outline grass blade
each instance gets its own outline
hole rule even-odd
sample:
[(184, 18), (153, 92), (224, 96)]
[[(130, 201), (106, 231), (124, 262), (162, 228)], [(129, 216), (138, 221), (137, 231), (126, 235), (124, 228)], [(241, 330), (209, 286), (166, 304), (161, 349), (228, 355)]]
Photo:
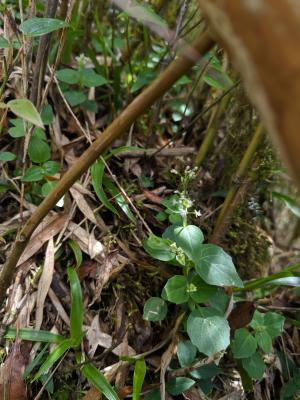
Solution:
[(98, 160), (92, 165), (91, 170), (92, 184), (95, 191), (99, 199), (105, 207), (117, 215), (118, 215), (118, 213), (114, 206), (111, 204), (106, 195), (103, 189), (103, 178), (105, 166), (103, 162), (104, 161)]
[(90, 364), (86, 364), (81, 369), (84, 376), (88, 379), (90, 383), (96, 387), (108, 400), (119, 400), (118, 396), (114, 389), (110, 384), (105, 377), (94, 365)]
[(141, 360), (137, 360), (135, 364), (133, 380), (133, 392), (132, 396), (133, 400), (139, 400), (140, 398), (141, 393), (144, 380), (146, 373), (146, 364), (145, 362), (142, 358)]
[(17, 332), (15, 328), (8, 328), (4, 336), (5, 339), (14, 339), (18, 336), (20, 339), (30, 341), (36, 342), (55, 343), (59, 344), (60, 343), (65, 339), (63, 336), (46, 331), (40, 330), (36, 330), (29, 328), (22, 328), (18, 330), (18, 334), (15, 332)]
[(81, 341), (83, 334), (82, 330), (83, 320), (83, 306), (82, 293), (80, 283), (78, 276), (76, 272), (73, 268), (68, 268), (67, 272), (69, 277), (71, 293), (71, 305), (70, 326), (70, 330), (71, 338), (73, 341), (73, 346), (75, 347), (79, 345)]

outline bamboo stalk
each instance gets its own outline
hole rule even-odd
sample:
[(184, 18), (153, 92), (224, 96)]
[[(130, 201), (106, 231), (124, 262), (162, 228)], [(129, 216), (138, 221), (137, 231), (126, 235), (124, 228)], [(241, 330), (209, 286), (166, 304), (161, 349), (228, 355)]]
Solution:
[(151, 105), (172, 87), (172, 85), (194, 65), (201, 55), (208, 51), (215, 44), (209, 33), (204, 33), (193, 45), (185, 50), (177, 59), (173, 61), (159, 77), (129, 104), (128, 106), (89, 147), (66, 173), (61, 179), (57, 185), (42, 202), (20, 231), (14, 243), (10, 254), (0, 273), (0, 306), (2, 305), (6, 295), (6, 292), (11, 283), (13, 277), (14, 269), (32, 234), (41, 221), (82, 174), (94, 163), (104, 150), (108, 148), (113, 141), (122, 135), (138, 117), (148, 110)]
[(250, 164), (253, 159), (255, 153), (264, 136), (264, 130), (261, 123), (259, 124), (249, 144), (239, 165), (235, 175), (233, 179), (232, 184), (227, 194), (221, 210), (218, 216), (211, 239), (211, 242), (218, 243), (220, 239), (220, 237), (228, 226), (233, 212), (241, 197), (240, 193), (245, 191), (249, 183), (248, 180), (241, 185), (242, 180), (246, 177), (249, 170)]

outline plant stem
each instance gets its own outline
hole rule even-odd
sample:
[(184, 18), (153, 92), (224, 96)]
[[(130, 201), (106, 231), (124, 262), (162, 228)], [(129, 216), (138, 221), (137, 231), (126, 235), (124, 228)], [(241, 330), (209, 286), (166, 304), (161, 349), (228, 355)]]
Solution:
[(60, 198), (64, 195), (75, 182), (97, 159), (110, 145), (113, 141), (122, 135), (132, 124), (136, 119), (151, 107), (152, 104), (171, 88), (173, 84), (193, 66), (199, 58), (213, 46), (214, 42), (208, 33), (204, 33), (195, 43), (184, 51), (181, 56), (174, 60), (158, 78), (130, 103), (126, 109), (108, 126), (81, 156), (73, 166), (66, 172), (57, 185), (42, 202), (20, 231), (14, 243), (10, 254), (0, 273), (0, 307), (6, 296), (6, 292), (11, 283), (15, 267), (33, 232), (42, 220), (55, 205)]
[(226, 228), (229, 224), (234, 209), (239, 201), (240, 197), (238, 195), (242, 186), (247, 185), (247, 180), (241, 187), (240, 185), (242, 181), (246, 176), (250, 166), (250, 164), (257, 149), (261, 141), (264, 136), (264, 131), (262, 125), (263, 124), (259, 124), (254, 134), (250, 143), (247, 148), (241, 161), (239, 165), (231, 186), (227, 194), (221, 210), (218, 216), (212, 236), (211, 241), (218, 244), (221, 235), (223, 235)]

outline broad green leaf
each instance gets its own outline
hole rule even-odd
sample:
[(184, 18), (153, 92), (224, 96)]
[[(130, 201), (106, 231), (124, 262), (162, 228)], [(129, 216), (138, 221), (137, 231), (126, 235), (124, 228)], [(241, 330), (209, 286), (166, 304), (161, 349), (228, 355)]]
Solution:
[(101, 86), (107, 84), (107, 80), (101, 75), (97, 74), (93, 69), (84, 69), (82, 73), (82, 75), (81, 80), (83, 85), (90, 88), (92, 87), (96, 87)]
[(32, 134), (32, 138), (33, 137), (37, 138), (41, 140), (47, 141), (47, 137), (44, 130), (41, 128), (35, 128)]
[(287, 286), (300, 287), (300, 277), (298, 276), (290, 276), (288, 277), (279, 278), (268, 282), (268, 285), (273, 286)]
[(269, 334), (272, 339), (278, 336), (280, 336), (283, 330), (285, 318), (281, 315), (277, 313), (273, 312), (267, 312), (264, 316), (264, 321), (266, 328), (267, 333)]
[(234, 341), (231, 347), (235, 358), (246, 358), (250, 357), (255, 353), (257, 346), (256, 340), (255, 339), (249, 331), (246, 328), (236, 329), (234, 337)]
[(48, 182), (44, 183), (41, 189), (41, 194), (42, 192), (43, 197), (46, 197), (54, 188), (57, 184), (59, 182), (55, 181), (46, 181)]
[(181, 341), (178, 343), (177, 350), (177, 356), (181, 367), (185, 367), (191, 365), (195, 360), (197, 352), (197, 350), (196, 346), (194, 346), (190, 340), (185, 340), (187, 341)]
[(223, 316), (216, 315), (216, 311), (209, 309), (196, 309), (190, 314), (187, 321), (187, 332), (193, 344), (197, 347), (200, 352), (209, 356), (226, 349), (230, 343), (230, 329), (227, 321)]
[(188, 287), (188, 292), (193, 301), (197, 303), (203, 303), (207, 301), (211, 298), (215, 296), (218, 290), (219, 289), (215, 286), (209, 285), (201, 279), (199, 275), (195, 275), (191, 280), (191, 281)]
[(190, 374), (193, 378), (197, 379), (201, 379), (206, 380), (215, 376), (222, 372), (222, 369), (215, 364), (214, 363), (210, 363), (212, 364), (205, 365), (196, 370), (190, 372)]
[(73, 239), (69, 239), (68, 242), (69, 247), (71, 248), (74, 254), (76, 261), (76, 268), (78, 268), (82, 263), (83, 255), (82, 257), (82, 252), (77, 242), (76, 243)]
[(214, 296), (211, 296), (208, 300), (209, 305), (214, 309), (219, 311), (222, 315), (225, 314), (226, 310), (227, 310), (230, 299), (230, 296), (227, 295), (223, 287), (218, 287)]
[(180, 304), (184, 303), (188, 301), (189, 295), (187, 291), (188, 287), (188, 283), (187, 278), (181, 275), (175, 275), (168, 280), (162, 292), (162, 298), (176, 304)]
[(148, 254), (149, 254), (154, 258), (163, 261), (169, 261), (174, 260), (175, 256), (174, 252), (171, 251), (170, 246), (172, 243), (170, 240), (158, 237), (153, 234), (151, 234), (144, 242), (144, 247)]
[(105, 164), (100, 160), (98, 160), (92, 165), (91, 170), (92, 183), (94, 190), (102, 204), (108, 209), (117, 215), (118, 215), (118, 213), (114, 206), (111, 204), (106, 195), (103, 188), (103, 177), (105, 168)]
[(0, 161), (9, 162), (7, 161), (12, 161), (16, 159), (16, 155), (14, 153), (10, 152), (0, 152)]
[(49, 160), (51, 161), (48, 161), (43, 164), (43, 166), (44, 172), (46, 176), (52, 176), (59, 172), (60, 170), (60, 165), (58, 162)]
[(83, 327), (83, 304), (82, 293), (80, 283), (78, 276), (76, 272), (73, 268), (67, 268), (68, 277), (70, 282), (71, 296), (71, 303), (70, 326), (70, 331), (71, 337), (73, 341), (73, 346), (77, 346), (80, 344), (83, 334), (82, 325)]
[(11, 137), (16, 138), (22, 137), (25, 136), (25, 129), (23, 120), (19, 118), (15, 118), (17, 119), (10, 119), (10, 122), (15, 126), (10, 128), (9, 128), (8, 132)]
[(143, 317), (145, 320), (152, 321), (159, 321), (163, 320), (166, 316), (168, 309), (166, 304), (164, 300), (158, 297), (150, 297), (146, 302), (144, 306)]
[(36, 137), (32, 137), (30, 140), (28, 148), (28, 154), (31, 161), (37, 163), (43, 163), (50, 159), (51, 153), (49, 145), (43, 140), (40, 139)]
[(44, 124), (45, 125), (49, 125), (53, 123), (54, 119), (53, 109), (52, 108), (50, 104), (48, 104), (44, 106), (41, 112), (41, 117)]
[(179, 395), (190, 388), (196, 383), (193, 379), (185, 377), (177, 377), (167, 382), (166, 387), (166, 391), (173, 396), (175, 396)]
[(114, 389), (110, 384), (102, 373), (93, 365), (89, 363), (90, 364), (85, 364), (81, 369), (81, 370), (83, 374), (93, 386), (94, 386), (109, 400), (119, 400), (118, 396)]
[(132, 85), (131, 89), (131, 93), (133, 93), (137, 91), (150, 83), (156, 78), (157, 74), (155, 71), (143, 71), (143, 73), (142, 71), (133, 85)]
[(266, 314), (260, 313), (260, 312), (256, 310), (250, 323), (250, 326), (257, 332), (261, 332), (265, 331), (269, 334), (272, 339), (278, 336), (280, 336), (283, 330), (284, 322), (285, 318), (279, 314), (274, 312), (267, 312)]
[(26, 170), (24, 175), (22, 179), (23, 182), (34, 182), (42, 180), (44, 176), (44, 171), (42, 167), (36, 166), (32, 166)]
[(125, 199), (117, 187), (111, 180), (104, 177), (103, 178), (103, 183), (106, 188), (114, 198), (118, 205), (129, 219), (134, 223), (136, 223), (136, 219), (131, 210)]
[(298, 217), (300, 217), (300, 206), (296, 199), (282, 193), (276, 192), (272, 192), (273, 197), (274, 197), (282, 202)]
[(255, 338), (259, 347), (266, 353), (270, 353), (272, 348), (272, 339), (270, 335), (269, 335), (267, 331), (260, 331), (255, 333)]
[(65, 97), (68, 102), (71, 106), (77, 106), (81, 104), (87, 100), (87, 98), (85, 94), (79, 91), (65, 91), (64, 94)]
[(60, 343), (66, 339), (62, 336), (48, 331), (39, 330), (35, 330), (30, 328), (22, 328), (18, 329), (18, 331), (14, 328), (8, 328), (4, 335), (5, 340), (6, 339), (16, 339), (16, 337), (20, 338), (22, 340), (26, 340), (35, 342), (58, 343)]
[(8, 48), (12, 47), (11, 43), (5, 38), (2, 36), (0, 36), (0, 48)]
[(23, 22), (19, 27), (22, 33), (26, 35), (35, 37), (37, 36), (41, 36), (49, 33), (63, 28), (67, 26), (67, 25), (64, 21), (52, 18), (44, 18), (34, 17)]
[(242, 359), (242, 365), (245, 370), (251, 378), (256, 379), (260, 379), (262, 378), (264, 373), (265, 367), (264, 361), (259, 353), (254, 353), (251, 357)]
[(44, 128), (42, 120), (40, 115), (34, 105), (27, 99), (16, 99), (8, 102), (7, 105), (14, 114), (23, 119), (32, 123), (33, 124), (42, 128)]
[(144, 360), (145, 359), (141, 359), (136, 361), (134, 369), (133, 384), (133, 389), (132, 396), (133, 400), (139, 400), (141, 397), (142, 388), (144, 380), (146, 373), (146, 364)]
[(239, 277), (237, 273), (231, 258), (223, 249), (216, 245), (212, 244), (204, 244), (197, 248), (193, 255), (193, 259), (197, 273), (199, 274), (204, 281), (212, 285), (221, 286), (232, 286), (243, 287), (243, 283)]
[(189, 258), (194, 260), (196, 258), (198, 249), (202, 243), (204, 239), (203, 233), (197, 226), (193, 225), (189, 225), (185, 227), (181, 226), (171, 225), (173, 226), (168, 227), (164, 233), (163, 237), (165, 237), (175, 242), (178, 246), (182, 248), (185, 253)]
[(56, 71), (56, 75), (57, 79), (65, 83), (72, 84), (76, 84), (78, 83), (80, 79), (80, 75), (78, 70), (70, 69), (71, 68), (67, 68)]
[(72, 339), (66, 339), (61, 342), (61, 343), (57, 345), (53, 351), (51, 352), (34, 377), (33, 381), (35, 381), (43, 375), (43, 374), (47, 373), (50, 368), (54, 365), (54, 363), (62, 357), (66, 351), (72, 348), (74, 344)]

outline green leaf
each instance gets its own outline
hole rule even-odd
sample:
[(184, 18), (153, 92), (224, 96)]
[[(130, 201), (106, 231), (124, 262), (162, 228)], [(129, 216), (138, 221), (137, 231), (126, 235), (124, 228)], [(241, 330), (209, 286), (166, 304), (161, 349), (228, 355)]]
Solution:
[(16, 155), (14, 153), (10, 152), (0, 152), (0, 161), (2, 161), (7, 162), (12, 161), (16, 159)]
[(44, 124), (44, 125), (48, 125), (52, 124), (54, 120), (54, 116), (52, 108), (50, 104), (48, 104), (44, 106), (41, 112), (41, 117)]
[(185, 367), (191, 365), (195, 360), (197, 352), (197, 348), (194, 346), (190, 340), (185, 340), (187, 341), (181, 341), (178, 343), (177, 350), (177, 354), (179, 362), (181, 367)]
[(144, 241), (144, 247), (148, 254), (149, 254), (154, 258), (163, 261), (170, 261), (174, 259), (175, 258), (175, 254), (171, 251), (170, 246), (172, 243), (171, 241), (167, 239), (161, 238), (153, 234), (149, 234), (151, 235)]
[(265, 367), (264, 361), (259, 353), (254, 353), (251, 357), (242, 359), (242, 365), (245, 370), (251, 378), (256, 379), (260, 379), (262, 378), (264, 373)]
[(179, 395), (190, 388), (196, 383), (193, 379), (185, 377), (177, 377), (167, 382), (166, 387), (166, 391), (173, 396), (175, 396)]
[(270, 335), (265, 331), (260, 331), (255, 333), (255, 338), (259, 347), (266, 353), (270, 353), (272, 348), (272, 339)]
[(271, 339), (276, 338), (274, 337), (280, 336), (283, 330), (284, 322), (284, 317), (277, 313), (271, 312), (267, 312), (266, 314), (260, 313), (260, 312), (256, 310), (254, 314), (251, 322), (250, 325), (256, 332), (261, 332), (265, 331), (270, 335)]
[(81, 104), (85, 102), (87, 99), (86, 95), (84, 93), (77, 91), (65, 91), (64, 94), (65, 97), (68, 102), (71, 106), (76, 106)]
[(188, 288), (188, 292), (193, 301), (197, 303), (203, 303), (207, 301), (211, 298), (215, 296), (218, 290), (218, 288), (214, 286), (209, 285), (201, 279), (199, 275), (194, 275), (190, 283)]
[(22, 33), (26, 35), (35, 37), (37, 36), (41, 36), (46, 34), (68, 26), (68, 24), (61, 20), (50, 18), (44, 18), (34, 17), (23, 22), (19, 27)]
[(43, 166), (44, 172), (46, 176), (52, 176), (59, 172), (60, 170), (60, 165), (58, 162), (49, 160), (51, 161), (48, 161), (43, 164)]
[(46, 197), (54, 188), (57, 184), (59, 182), (55, 181), (46, 181), (48, 182), (44, 183), (41, 189), (41, 194), (42, 192), (43, 197)]
[(63, 82), (70, 84), (75, 84), (79, 83), (80, 77), (79, 71), (73, 69), (67, 68), (56, 71), (56, 75), (57, 79)]
[(136, 223), (136, 219), (131, 210), (125, 199), (119, 190), (116, 186), (111, 180), (104, 177), (103, 178), (103, 183), (106, 188), (114, 198), (118, 205), (129, 219), (134, 223)]
[(93, 365), (89, 363), (90, 364), (85, 364), (81, 369), (81, 370), (83, 374), (93, 386), (95, 386), (107, 399), (112, 400), (119, 400), (118, 396), (114, 389), (110, 384), (102, 373)]
[(203, 233), (202, 233), (201, 229), (194, 225), (189, 225), (185, 227), (181, 226), (171, 225), (173, 226), (168, 227), (164, 233), (163, 236), (175, 242), (178, 246), (182, 248), (185, 253), (190, 259), (194, 260), (197, 256), (197, 252), (199, 247), (202, 243), (204, 239)]
[(300, 217), (300, 206), (298, 202), (293, 198), (284, 194), (277, 192), (272, 192), (273, 197), (274, 197), (282, 202), (298, 217)]
[(50, 159), (51, 153), (49, 145), (43, 140), (42, 140), (37, 137), (32, 137), (30, 140), (28, 148), (28, 154), (31, 161), (37, 163), (42, 163)]
[(190, 374), (193, 378), (197, 379), (201, 379), (206, 380), (215, 376), (222, 372), (222, 369), (215, 364), (213, 363), (205, 365), (204, 365), (196, 370), (190, 372)]
[(92, 183), (94, 190), (102, 204), (108, 209), (117, 215), (118, 215), (118, 213), (114, 206), (111, 204), (106, 195), (103, 188), (103, 178), (105, 167), (105, 165), (102, 160), (98, 160), (92, 165), (91, 170)]
[(144, 380), (146, 373), (146, 365), (145, 361), (142, 359), (136, 361), (134, 369), (133, 384), (133, 389), (132, 396), (133, 400), (139, 400), (141, 396), (142, 388)]
[(36, 166), (32, 166), (26, 170), (24, 175), (22, 179), (23, 182), (34, 182), (42, 180), (44, 176), (44, 171), (42, 167)]
[(227, 73), (223, 72), (211, 67), (208, 67), (205, 74), (203, 76), (203, 80), (210, 86), (217, 89), (222, 90), (226, 90), (230, 88), (233, 84), (233, 83), (231, 79)]
[(187, 302), (189, 297), (187, 290), (188, 286), (187, 287), (188, 283), (187, 278), (181, 275), (175, 275), (169, 279), (164, 287), (162, 294), (162, 298), (176, 304), (181, 304)]
[(58, 343), (60, 343), (66, 339), (62, 336), (48, 331), (39, 330), (35, 330), (31, 328), (21, 328), (17, 330), (16, 328), (8, 328), (4, 335), (5, 340), (6, 339), (16, 339), (17, 337), (23, 340), (31, 341), (35, 342)]
[(197, 273), (199, 274), (204, 281), (212, 285), (221, 286), (232, 286), (243, 287), (243, 283), (239, 277), (237, 273), (231, 258), (223, 249), (216, 245), (212, 244), (206, 244), (198, 246), (193, 255), (193, 259)]
[(211, 296), (208, 300), (209, 305), (214, 309), (219, 311), (222, 315), (225, 314), (226, 311), (228, 307), (229, 301), (230, 303), (230, 298), (222, 287), (218, 287), (214, 296)]
[(47, 137), (44, 130), (40, 128), (35, 128), (33, 132), (32, 137), (33, 137), (37, 138), (41, 140), (47, 141)]
[(202, 353), (209, 356), (226, 349), (230, 343), (230, 329), (227, 320), (223, 317), (217, 315), (215, 310), (204, 308), (193, 310), (189, 316), (187, 322), (187, 332), (192, 342), (198, 349)]
[(40, 115), (34, 105), (27, 99), (16, 99), (8, 102), (7, 105), (13, 113), (19, 117), (23, 118), (24, 120), (28, 121), (37, 126), (44, 128), (42, 120)]
[(3, 48), (8, 48), (12, 47), (11, 43), (5, 38), (2, 36), (0, 36), (0, 46), (1, 50)]
[(164, 300), (160, 298), (156, 297), (150, 297), (146, 302), (144, 306), (143, 317), (145, 320), (152, 321), (159, 321), (163, 320), (166, 316), (168, 309), (166, 304)]
[(15, 126), (10, 128), (9, 128), (8, 132), (12, 138), (17, 138), (25, 136), (25, 132), (24, 123), (22, 119), (18, 118), (16, 119), (11, 119), (10, 122)]
[(249, 331), (245, 328), (240, 328), (242, 329), (236, 329), (234, 337), (234, 341), (232, 345), (232, 350), (235, 358), (247, 358), (252, 356), (255, 352), (257, 347), (257, 343), (255, 339)]
[(266, 328), (267, 333), (269, 334), (272, 339), (278, 336), (280, 336), (283, 331), (285, 318), (281, 315), (277, 313), (273, 312), (267, 312), (264, 316), (264, 321)]
[(69, 239), (68, 242), (69, 247), (71, 248), (74, 254), (76, 261), (76, 268), (78, 268), (82, 263), (83, 255), (82, 257), (82, 252), (77, 242), (76, 243), (73, 239)]
[(82, 73), (82, 79), (81, 77), (82, 83), (85, 87), (90, 87), (88, 88), (94, 87), (98, 87), (107, 84), (107, 80), (101, 75), (97, 74), (93, 69), (84, 69)]
[(149, 84), (156, 78), (157, 74), (155, 71), (148, 71), (144, 72), (144, 70), (137, 78), (137, 79), (133, 85), (132, 86), (130, 91), (133, 93), (137, 91), (143, 87)]
[(70, 331), (71, 337), (73, 341), (73, 346), (77, 346), (80, 344), (83, 334), (82, 325), (83, 327), (83, 304), (82, 293), (80, 283), (78, 276), (76, 272), (73, 268), (67, 268), (68, 277), (70, 282), (71, 296), (71, 304), (70, 327)]
[(61, 343), (57, 345), (53, 351), (51, 352), (34, 377), (33, 381), (35, 381), (39, 378), (44, 374), (48, 372), (48, 371), (54, 364), (54, 363), (62, 357), (66, 351), (72, 348), (74, 343), (72, 339), (66, 339), (61, 342)]

